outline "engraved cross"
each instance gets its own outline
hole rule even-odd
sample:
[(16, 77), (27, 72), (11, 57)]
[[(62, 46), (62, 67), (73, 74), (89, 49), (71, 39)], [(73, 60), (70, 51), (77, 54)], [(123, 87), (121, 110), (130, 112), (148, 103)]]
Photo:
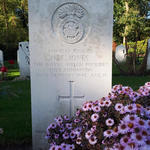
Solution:
[(61, 99), (69, 99), (69, 112), (70, 118), (73, 114), (72, 113), (73, 103), (75, 99), (82, 99), (86, 96), (75, 96), (74, 93), (74, 86), (73, 85), (74, 81), (69, 81), (69, 89), (70, 87), (69, 91), (70, 89), (69, 93), (70, 92), (69, 96), (58, 96), (58, 100), (61, 101)]

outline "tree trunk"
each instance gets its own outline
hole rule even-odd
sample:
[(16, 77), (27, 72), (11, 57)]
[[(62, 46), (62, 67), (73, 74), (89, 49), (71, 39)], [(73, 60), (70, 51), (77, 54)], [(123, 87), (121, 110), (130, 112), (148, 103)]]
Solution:
[(147, 46), (146, 53), (143, 60), (142, 64), (138, 71), (139, 76), (140, 74), (144, 74), (147, 66), (147, 62), (148, 52), (148, 44)]
[(8, 30), (8, 17), (7, 12), (8, 14), (7, 9), (7, 0), (3, 0), (2, 3), (3, 9), (3, 13), (5, 20), (5, 25), (7, 32)]
[[(123, 41), (124, 46), (125, 45), (127, 52), (128, 55), (128, 51), (127, 38), (127, 33), (128, 27), (126, 23), (125, 27)], [(127, 17), (129, 11), (129, 7), (128, 2), (125, 2), (125, 6), (126, 10), (125, 15)]]

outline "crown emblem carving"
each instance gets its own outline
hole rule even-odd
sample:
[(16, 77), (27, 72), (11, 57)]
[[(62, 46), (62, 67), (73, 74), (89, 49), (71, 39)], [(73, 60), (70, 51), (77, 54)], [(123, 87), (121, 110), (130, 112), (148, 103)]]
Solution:
[(60, 8), (58, 14), (59, 14), (59, 18), (62, 19), (63, 19), (70, 16), (70, 17), (73, 16), (71, 17), (76, 17), (80, 19), (84, 16), (84, 10), (81, 6), (77, 5), (69, 4), (67, 5), (63, 6), (65, 7)]

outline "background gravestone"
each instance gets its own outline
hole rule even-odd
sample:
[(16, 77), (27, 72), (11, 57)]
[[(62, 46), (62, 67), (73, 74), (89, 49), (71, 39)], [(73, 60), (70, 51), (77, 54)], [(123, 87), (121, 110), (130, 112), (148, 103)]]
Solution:
[(148, 41), (148, 52), (147, 65), (147, 70), (150, 70), (150, 38)]
[(0, 51), (0, 67), (4, 65), (3, 55), (3, 51), (1, 49)]
[(65, 114), (72, 115), (77, 107), (81, 106), (81, 103), (87, 100), (95, 100), (107, 95), (111, 91), (112, 65), (112, 49), (113, 5), (113, 0), (70, 0), (69, 2), (65, 0), (42, 0), (42, 2), (35, 0), (29, 0), (29, 25), (30, 45), (31, 77), (31, 86), (32, 108), (32, 125), (33, 147), (34, 150), (44, 150), (48, 148), (47, 140), (44, 139), (47, 127), (53, 120), (56, 116)]
[(29, 42), (19, 42), (19, 50), (17, 52), (17, 56), (18, 54), (17, 59), (19, 65), (20, 75), (20, 76), (25, 77), (30, 76), (30, 61), (29, 46)]
[(126, 60), (126, 50), (125, 46), (121, 44), (122, 45), (120, 45), (116, 47), (115, 56), (117, 60), (117, 61), (121, 63), (121, 62), (125, 62)]

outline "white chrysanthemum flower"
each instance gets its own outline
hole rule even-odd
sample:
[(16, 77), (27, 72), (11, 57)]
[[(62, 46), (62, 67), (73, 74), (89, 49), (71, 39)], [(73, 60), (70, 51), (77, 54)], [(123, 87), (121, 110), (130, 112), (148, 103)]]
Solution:
[(113, 126), (114, 124), (114, 120), (110, 118), (106, 120), (106, 125), (109, 126)]
[(101, 110), (100, 106), (93, 106), (92, 108), (94, 112), (100, 112)]
[(92, 122), (96, 122), (99, 118), (99, 115), (95, 113), (93, 114), (92, 114), (91, 118)]
[(105, 130), (107, 131), (103, 131), (105, 132), (103, 133), (105, 137), (109, 137), (113, 136), (113, 130)]
[(88, 108), (86, 102), (84, 105), (83, 103), (82, 110), (84, 111), (88, 111)]
[(115, 110), (118, 111), (120, 111), (124, 108), (123, 104), (119, 103), (118, 102), (115, 106)]
[(91, 145), (95, 145), (97, 143), (97, 139), (96, 136), (93, 136), (89, 138), (89, 142)]
[(109, 100), (105, 100), (105, 106), (107, 107), (111, 107), (109, 106), (113, 103)]
[(92, 110), (93, 104), (92, 102), (88, 102), (87, 104), (87, 108), (88, 110)]
[(88, 131), (87, 131), (85, 135), (86, 139), (88, 139), (92, 136), (92, 132), (90, 130)]
[(101, 101), (97, 104), (101, 107), (104, 107), (105, 106), (105, 102), (103, 100), (99, 100)]
[(80, 138), (79, 136), (76, 140), (76, 144), (80, 145), (82, 140), (81, 136)]

